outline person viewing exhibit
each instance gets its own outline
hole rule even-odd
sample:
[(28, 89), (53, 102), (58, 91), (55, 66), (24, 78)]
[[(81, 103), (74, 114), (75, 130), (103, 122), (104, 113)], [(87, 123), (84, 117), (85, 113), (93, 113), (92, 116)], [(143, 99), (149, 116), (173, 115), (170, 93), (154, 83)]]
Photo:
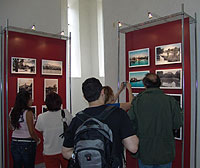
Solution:
[(136, 98), (132, 102), (132, 106), (128, 113), (133, 125), (134, 131), (136, 131), (138, 136), (140, 140), (139, 145), (140, 146), (138, 152), (136, 156), (138, 159), (139, 164), (139, 168), (171, 168), (173, 159), (175, 158), (175, 142), (173, 132), (173, 130), (179, 129), (182, 125), (183, 119), (182, 121), (183, 114), (179, 104), (173, 97), (164, 94), (162, 90), (159, 88), (161, 84), (159, 76), (155, 74), (151, 73), (147, 73), (143, 80), (144, 85), (146, 89), (142, 92), (138, 94)]
[[(126, 112), (118, 107), (114, 107), (113, 109), (105, 105), (105, 94), (101, 84), (99, 80), (95, 78), (87, 78), (82, 84), (82, 90), (84, 98), (88, 101), (89, 107), (85, 109), (76, 115), (73, 119), (65, 135), (65, 140), (64, 140), (62, 153), (64, 157), (68, 159), (73, 158), (74, 154), (76, 159), (75, 158), (76, 165), (79, 161), (78, 167), (82, 165), (93, 167), (122, 167), (123, 165), (122, 161), (123, 157), (123, 145), (130, 151), (134, 153), (137, 152), (138, 146), (138, 141), (139, 141), (132, 128), (130, 120)], [(82, 146), (84, 148), (84, 142), (88, 141), (88, 137), (92, 136), (92, 132), (88, 133), (84, 136), (82, 141), (77, 139), (79, 130), (84, 129), (85, 123), (90, 122), (88, 126), (90, 128), (95, 121), (99, 123), (94, 128), (100, 127), (99, 122), (104, 123), (104, 128), (110, 128), (109, 135), (111, 134), (113, 138), (112, 144), (112, 150), (108, 151), (102, 147), (107, 137), (103, 140), (97, 139), (89, 140), (90, 143), (85, 144), (87, 149), (81, 150), (77, 150), (77, 148)], [(99, 131), (94, 130), (93, 135), (96, 138)], [(101, 143), (101, 145), (95, 145), (94, 142), (97, 143)], [(88, 149), (94, 149), (89, 151)], [(93, 145), (94, 143), (95, 147)]]
[(48, 94), (45, 101), (48, 111), (41, 114), (38, 117), (35, 128), (42, 133), (44, 141), (43, 144), (43, 150), (44, 160), (46, 168), (60, 168), (60, 165), (62, 168), (66, 168), (68, 164), (68, 160), (64, 159), (61, 153), (63, 141), (63, 132), (64, 128), (63, 122), (66, 120), (67, 125), (69, 125), (72, 119), (72, 115), (66, 110), (61, 111), (61, 106), (62, 102), (61, 98), (57, 93), (53, 92), (49, 93), (51, 94)]
[(36, 147), (40, 140), (36, 134), (34, 128), (34, 118), (33, 113), (30, 107), (32, 104), (32, 100), (30, 95), (27, 91), (23, 90), (18, 93), (17, 94), (15, 101), (14, 107), (11, 111), (9, 119), (9, 129), (12, 130), (11, 151), (12, 156), (13, 160), (13, 167), (16, 168), (34, 168), (36, 151)]
[[(130, 109), (131, 105), (131, 103), (134, 97), (132, 93), (132, 91), (131, 84), (128, 82), (122, 82), (118, 91), (114, 96), (114, 93), (111, 87), (107, 86), (105, 86), (103, 87), (105, 96), (105, 104), (110, 105), (114, 105), (119, 107), (126, 111)], [(120, 94), (124, 89), (125, 88), (127, 88), (128, 91), (129, 101), (125, 103), (115, 103), (118, 98)]]

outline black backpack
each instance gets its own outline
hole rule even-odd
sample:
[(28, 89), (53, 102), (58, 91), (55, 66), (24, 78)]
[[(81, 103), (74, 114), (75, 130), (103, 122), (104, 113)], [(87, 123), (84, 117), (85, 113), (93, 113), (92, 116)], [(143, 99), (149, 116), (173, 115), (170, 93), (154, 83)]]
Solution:
[(108, 126), (108, 125), (104, 123), (105, 119), (118, 107), (113, 106), (109, 106), (105, 108), (105, 109), (100, 115), (93, 117), (88, 115), (82, 111), (77, 114), (78, 118), (83, 121), (83, 123), (77, 130), (75, 134), (74, 141), (74, 161), (76, 166), (73, 167), (90, 168), (111, 168), (113, 163), (113, 149), (112, 151), (113, 143), (113, 138), (112, 131)]

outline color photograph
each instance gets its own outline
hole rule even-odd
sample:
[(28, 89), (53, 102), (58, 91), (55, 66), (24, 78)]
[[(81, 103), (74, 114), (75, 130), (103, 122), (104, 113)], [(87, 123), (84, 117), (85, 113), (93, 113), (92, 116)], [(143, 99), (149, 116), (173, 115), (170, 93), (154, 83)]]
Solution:
[(157, 65), (170, 64), (181, 63), (181, 43), (177, 43), (173, 44), (165, 45), (155, 47), (155, 64)]
[(62, 61), (48, 60), (42, 60), (42, 75), (62, 75)]
[(156, 70), (157, 75), (160, 77), (161, 81), (161, 87), (159, 88), (166, 89), (182, 89), (182, 69), (169, 69), (165, 70)]
[(11, 73), (16, 74), (36, 74), (36, 59), (28, 58), (12, 57), (11, 58)]
[(17, 86), (17, 92), (24, 90), (28, 91), (32, 98), (33, 100), (34, 98), (34, 89), (33, 78), (18, 78), (17, 81), (18, 79)]
[(134, 67), (145, 66), (149, 66), (149, 48), (144, 48), (146, 49), (141, 49), (137, 50), (129, 51), (129, 67)]
[(138, 71), (136, 72), (129, 72), (129, 81), (131, 85), (132, 88), (144, 88), (143, 81), (142, 81), (146, 74), (150, 72), (148, 71)]
[(52, 92), (58, 93), (58, 79), (44, 79), (44, 102), (46, 98), (46, 94), (47, 95)]

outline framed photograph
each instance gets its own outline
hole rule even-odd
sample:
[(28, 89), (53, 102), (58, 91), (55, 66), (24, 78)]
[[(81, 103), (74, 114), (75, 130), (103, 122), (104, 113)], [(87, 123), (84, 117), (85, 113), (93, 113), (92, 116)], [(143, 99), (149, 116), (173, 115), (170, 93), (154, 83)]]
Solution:
[(44, 79), (44, 102), (46, 98), (46, 94), (47, 95), (52, 92), (58, 93), (58, 79)]
[(36, 121), (37, 117), (37, 110), (36, 106), (30, 106), (33, 112), (34, 116), (34, 120)]
[(155, 64), (157, 65), (170, 64), (181, 63), (181, 43), (177, 43), (173, 44), (165, 45), (155, 47)]
[(17, 92), (22, 91), (20, 90), (25, 90), (29, 92), (33, 100), (34, 98), (34, 85), (33, 78), (18, 78), (17, 81)]
[(42, 113), (49, 111), (48, 110), (46, 105), (42, 105)]
[(146, 74), (150, 72), (151, 71), (135, 71), (133, 72), (129, 72), (129, 81), (131, 85), (132, 88), (144, 88), (143, 81), (142, 81)]
[(42, 75), (62, 75), (62, 61), (48, 60), (42, 60)]
[(12, 57), (11, 58), (11, 73), (16, 74), (36, 74), (36, 59), (28, 58)]
[(178, 101), (181, 108), (182, 108), (182, 94), (166, 94), (172, 96), (173, 97)]
[(166, 89), (182, 89), (182, 69), (169, 69), (165, 70), (156, 70), (157, 75), (160, 77), (161, 81), (161, 87), (159, 88)]
[(129, 67), (136, 67), (145, 66), (149, 66), (149, 48), (146, 48), (137, 50), (130, 51), (128, 52), (129, 56)]
[(176, 140), (182, 140), (182, 126), (181, 128), (173, 131), (174, 137)]

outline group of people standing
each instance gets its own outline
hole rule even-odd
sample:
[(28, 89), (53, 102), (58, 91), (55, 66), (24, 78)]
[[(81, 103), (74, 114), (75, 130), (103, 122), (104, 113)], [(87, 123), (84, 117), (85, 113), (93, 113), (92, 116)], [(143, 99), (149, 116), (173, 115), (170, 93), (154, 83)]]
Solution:
[[(123, 157), (124, 147), (132, 153), (134, 157), (138, 158), (139, 168), (170, 168), (175, 157), (175, 146), (173, 130), (178, 129), (182, 126), (182, 111), (178, 103), (174, 98), (164, 94), (160, 87), (161, 83), (159, 78), (156, 74), (148, 73), (143, 80), (144, 85), (146, 89), (133, 98), (130, 82), (122, 83), (118, 92), (114, 95), (112, 89), (108, 86), (103, 87), (99, 80), (95, 78), (88, 78), (83, 82), (82, 87), (83, 96), (87, 101), (90, 106), (81, 111), (86, 115), (94, 118), (104, 112), (108, 106), (117, 106), (113, 112), (105, 119), (104, 123), (112, 130), (113, 138), (114, 158), (112, 168), (123, 168)], [(52, 168), (67, 167), (69, 159), (73, 158), (75, 141), (74, 141), (77, 129), (81, 126), (83, 122), (77, 115), (73, 118), (69, 111), (64, 111), (66, 120), (68, 127), (64, 134), (64, 138), (60, 136), (63, 132), (63, 120), (61, 108), (62, 101), (59, 95), (53, 92), (47, 95), (45, 102), (49, 111), (39, 115), (35, 125), (33, 114), (30, 107), (32, 103), (30, 95), (25, 91), (17, 93), (15, 104), (10, 114), (9, 126), (12, 131), (11, 151), (13, 160), (14, 168), (30, 168), (34, 167), (36, 148), (40, 141), (35, 129), (43, 135), (43, 150), (44, 160), (46, 168)], [(125, 103), (115, 103), (120, 93), (126, 87), (129, 94), (129, 101)]]

